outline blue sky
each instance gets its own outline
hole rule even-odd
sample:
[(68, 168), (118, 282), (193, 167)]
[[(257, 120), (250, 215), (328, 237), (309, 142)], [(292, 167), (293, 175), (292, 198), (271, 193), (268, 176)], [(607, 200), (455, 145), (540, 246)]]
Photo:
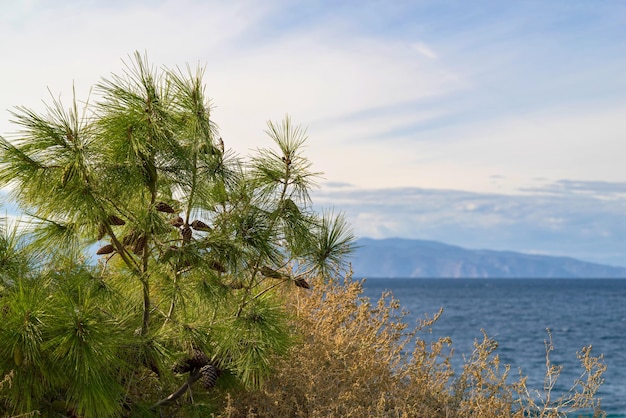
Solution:
[(147, 52), (152, 64), (169, 66), (206, 65), (206, 89), (215, 106), (213, 115), (228, 146), (243, 155), (270, 142), (262, 133), (267, 120), (280, 120), (286, 113), (309, 130), (308, 153), (316, 169), (325, 173), (314, 196), (320, 204), (345, 211), (359, 236), (434, 239), (471, 248), (490, 248), (569, 256), (616, 265), (626, 265), (626, 18), (626, 3), (619, 1), (288, 1), (215, 1), (171, 0), (149, 1), (60, 1), (27, 0), (0, 3), (0, 135), (12, 133), (8, 110), (19, 104), (41, 110), (49, 91), (69, 103), (73, 82), (80, 98), (86, 98), (90, 87), (104, 77), (123, 68), (122, 61), (136, 50)]

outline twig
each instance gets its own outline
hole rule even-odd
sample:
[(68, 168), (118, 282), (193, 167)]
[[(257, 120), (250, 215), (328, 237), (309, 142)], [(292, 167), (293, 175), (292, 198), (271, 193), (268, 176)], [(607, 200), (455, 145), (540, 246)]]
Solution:
[(198, 380), (201, 376), (200, 369), (196, 367), (190, 374), (188, 378), (179, 389), (174, 392), (167, 397), (159, 401), (150, 407), (150, 409), (155, 409), (162, 406), (166, 406), (174, 402), (186, 392), (194, 382)]

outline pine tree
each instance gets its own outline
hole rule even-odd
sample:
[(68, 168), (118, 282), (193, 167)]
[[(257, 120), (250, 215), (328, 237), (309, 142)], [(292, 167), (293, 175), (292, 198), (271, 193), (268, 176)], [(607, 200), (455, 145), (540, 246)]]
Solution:
[(0, 373), (12, 383), (0, 385), (0, 411), (14, 414), (38, 411), (43, 414), (62, 413), (97, 417), (156, 413), (156, 409), (179, 402), (198, 378), (208, 390), (224, 376), (245, 386), (259, 386), (271, 370), (271, 356), (285, 352), (292, 340), (284, 306), (285, 288), (292, 292), (306, 291), (308, 275), (345, 267), (343, 257), (352, 249), (354, 238), (342, 215), (314, 212), (309, 193), (317, 177), (303, 151), (307, 133), (286, 118), (280, 123), (269, 122), (267, 132), (277, 149), (260, 149), (245, 159), (223, 145), (202, 82), (203, 70), (155, 70), (142, 55), (136, 53), (121, 75), (112, 75), (95, 86), (96, 100), (79, 108), (76, 97), (68, 110), (55, 98), (44, 115), (19, 106), (12, 114), (19, 130), (12, 139), (0, 138), (0, 186), (9, 188), (11, 197), (30, 220), (19, 238), (5, 230), (1, 241), (0, 304), (4, 326), (0, 330)]

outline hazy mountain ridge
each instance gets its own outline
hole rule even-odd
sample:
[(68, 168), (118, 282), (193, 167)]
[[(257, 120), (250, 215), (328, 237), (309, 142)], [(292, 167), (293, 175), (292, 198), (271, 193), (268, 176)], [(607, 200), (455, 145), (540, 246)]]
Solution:
[(472, 250), (435, 241), (416, 240), (395, 238), (378, 240), (367, 238), (362, 238), (357, 241), (359, 247), (350, 259), (352, 263), (355, 278), (368, 277), (375, 278), (416, 278), (420, 277), (439, 278), (609, 278), (626, 278), (626, 268), (599, 264), (583, 261), (568, 257), (547, 256), (506, 251), (482, 250)]

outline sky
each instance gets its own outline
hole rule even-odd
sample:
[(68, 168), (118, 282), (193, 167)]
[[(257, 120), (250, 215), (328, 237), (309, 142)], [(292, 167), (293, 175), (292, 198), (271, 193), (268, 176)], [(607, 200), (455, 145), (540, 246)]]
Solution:
[(171, 0), (131, 1), (112, 0), (0, 1), (0, 135), (10, 136), (14, 129), (9, 111), (18, 105), (42, 111), (51, 94), (69, 105), (74, 85), (79, 100), (86, 100), (92, 86), (113, 73), (120, 73), (135, 51), (146, 53), (151, 64), (158, 67), (204, 66), (206, 90), (214, 106), (212, 115), (227, 146), (243, 156), (272, 144), (264, 132), (267, 120), (280, 121), (286, 114), (308, 130), (307, 153), (315, 170), (324, 173), (312, 197), (316, 205), (344, 212), (358, 236), (376, 238), (396, 237), (435, 240), (466, 247), (571, 256), (587, 261), (626, 266), (626, 1), (558, 0), (542, 1), (415, 1)]

